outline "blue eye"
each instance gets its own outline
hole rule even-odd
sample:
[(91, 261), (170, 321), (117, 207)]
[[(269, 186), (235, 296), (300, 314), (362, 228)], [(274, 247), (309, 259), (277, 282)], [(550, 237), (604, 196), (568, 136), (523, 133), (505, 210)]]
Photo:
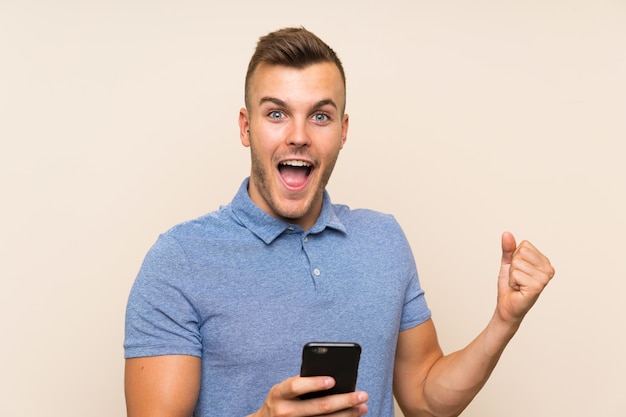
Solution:
[(329, 116), (323, 113), (316, 113), (313, 117), (316, 122), (324, 122), (329, 120)]
[(282, 112), (278, 111), (272, 111), (267, 115), (272, 119), (280, 119), (282, 116)]

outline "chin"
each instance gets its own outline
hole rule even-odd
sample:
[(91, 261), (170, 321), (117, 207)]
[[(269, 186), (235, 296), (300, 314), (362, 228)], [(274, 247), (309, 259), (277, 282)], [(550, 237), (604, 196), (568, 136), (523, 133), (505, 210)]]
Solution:
[(274, 211), (281, 217), (287, 221), (293, 223), (300, 223), (297, 221), (307, 216), (311, 212), (312, 208), (312, 203), (308, 200), (297, 204), (293, 204), (293, 201), (288, 201), (280, 205), (280, 207), (276, 207)]
[(284, 210), (276, 211), (278, 215), (284, 219), (289, 222), (296, 223), (300, 219), (306, 216), (309, 212), (308, 208), (299, 208), (297, 209), (293, 208)]

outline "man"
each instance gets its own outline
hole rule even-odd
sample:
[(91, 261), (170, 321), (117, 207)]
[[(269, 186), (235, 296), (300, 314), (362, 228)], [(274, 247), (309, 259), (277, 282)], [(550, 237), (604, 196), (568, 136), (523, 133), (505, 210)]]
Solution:
[[(177, 226), (160, 236), (146, 257), (129, 298), (125, 341), (126, 363), (125, 384), (128, 416), (327, 416), (393, 416), (393, 393), (406, 416), (457, 416), (483, 386), (506, 345), (554, 272), (549, 260), (527, 241), (518, 246), (510, 232), (502, 235), (502, 262), (498, 282), (498, 300), (494, 315), (483, 332), (463, 350), (443, 356), (418, 278), (411, 250), (398, 224), (391, 216), (331, 203), (325, 188), (348, 133), (349, 119), (345, 111), (345, 78), (340, 60), (331, 48), (305, 29), (289, 28), (262, 37), (249, 64), (245, 92), (246, 107), (239, 112), (240, 139), (251, 151), (251, 172), (230, 204), (198, 219)], [(335, 383), (330, 377), (298, 377), (302, 345), (310, 341), (356, 341), (363, 347), (357, 392), (301, 401), (300, 395), (329, 388)]]

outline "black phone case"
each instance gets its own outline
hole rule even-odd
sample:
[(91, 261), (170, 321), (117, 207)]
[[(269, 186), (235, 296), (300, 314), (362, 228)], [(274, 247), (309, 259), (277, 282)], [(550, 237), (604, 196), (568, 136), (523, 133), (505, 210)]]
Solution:
[(303, 347), (302, 356), (302, 364), (300, 374), (302, 376), (332, 376), (335, 380), (335, 386), (330, 389), (301, 395), (301, 399), (315, 398), (328, 395), (351, 392), (355, 391), (358, 374), (358, 366), (360, 359), (361, 349), (360, 345), (356, 343), (332, 342), (312, 342), (307, 344)]

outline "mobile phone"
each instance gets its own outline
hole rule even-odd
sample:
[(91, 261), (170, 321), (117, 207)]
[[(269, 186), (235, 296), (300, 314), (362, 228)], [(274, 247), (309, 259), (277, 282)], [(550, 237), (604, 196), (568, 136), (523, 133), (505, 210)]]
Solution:
[(335, 379), (335, 384), (331, 389), (304, 394), (299, 398), (304, 399), (315, 398), (333, 394), (345, 393), (355, 391), (358, 372), (358, 367), (361, 351), (361, 347), (358, 343), (336, 342), (310, 342), (303, 347), (302, 356), (302, 362), (300, 375), (304, 377), (311, 376), (329, 376)]

